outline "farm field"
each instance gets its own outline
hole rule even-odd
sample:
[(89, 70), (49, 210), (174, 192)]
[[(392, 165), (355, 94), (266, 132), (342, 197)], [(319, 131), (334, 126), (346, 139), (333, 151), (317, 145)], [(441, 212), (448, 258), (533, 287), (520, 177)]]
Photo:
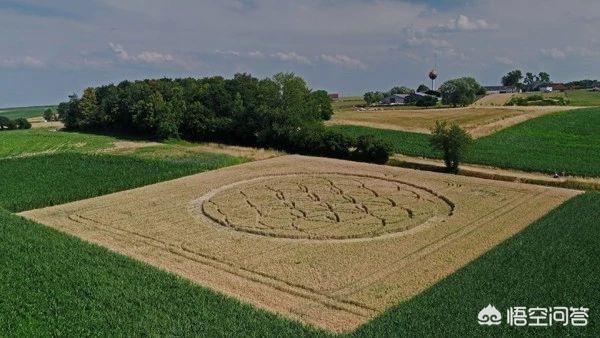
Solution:
[(386, 129), (381, 129), (361, 126), (349, 125), (332, 125), (331, 128), (341, 132), (351, 137), (357, 137), (363, 135), (373, 135), (387, 142), (392, 145), (394, 153), (397, 153), (412, 156), (436, 158), (441, 158), (442, 154), (439, 152), (433, 150), (430, 145), (429, 135), (421, 133), (410, 132)]
[(114, 137), (73, 132), (61, 132), (45, 129), (33, 129), (29, 130), (17, 130), (0, 132), (0, 158), (39, 154), (40, 153), (52, 153), (70, 151), (84, 152), (89, 151), (112, 147), (118, 140)]
[(571, 109), (570, 107), (467, 107), (463, 108), (409, 109), (389, 109), (377, 111), (335, 111), (331, 121), (327, 121), (329, 125), (356, 125), (375, 128), (424, 133), (429, 133), (436, 121), (456, 122), (471, 133), (475, 138), (491, 134), (505, 128), (533, 118), (554, 112)]
[[(166, 270), (255, 305), (332, 331), (350, 331), (395, 304), (409, 299), (465, 265), (576, 194), (575, 191), (484, 180), (327, 159), (296, 156), (285, 156), (205, 173), (124, 192), (23, 213), (26, 217)], [(232, 194), (242, 198), (231, 199)]]
[(524, 122), (489, 136), (477, 140), (467, 157), (466, 162), (490, 165), (499, 167), (551, 173), (565, 171), (570, 175), (591, 176), (600, 176), (600, 108), (586, 108), (584, 109), (555, 113)]
[[(526, 121), (485, 137), (478, 138), (466, 157), (465, 162), (518, 170), (541, 172), (550, 174), (564, 171), (570, 175), (598, 177), (600, 173), (600, 108), (584, 108), (582, 109), (554, 113)], [(440, 158), (441, 154), (430, 150), (428, 136), (425, 134), (346, 125), (333, 127), (351, 136), (368, 135), (376, 135), (392, 144), (396, 153), (412, 156), (435, 158)]]
[(126, 156), (103, 154), (62, 153), (9, 159), (0, 159), (0, 164), (3, 173), (0, 177), (0, 207), (17, 212), (102, 195), (184, 176), (225, 166), (242, 163), (244, 159), (218, 154), (202, 153), (164, 156), (151, 154), (157, 149), (141, 149), (136, 153)]
[(516, 94), (520, 96), (541, 95), (545, 98), (550, 98), (563, 97), (569, 100), (569, 105), (574, 106), (586, 107), (587, 106), (600, 106), (600, 92), (595, 92), (584, 89), (579, 90), (570, 90), (563, 92), (555, 92), (545, 93), (535, 92), (531, 92)]
[(496, 93), (494, 94), (490, 94), (486, 95), (473, 103), (473, 106), (504, 106), (514, 95), (518, 95), (515, 93)]
[(0, 108), (0, 116), (4, 116), (10, 119), (14, 119), (22, 117), (25, 118), (31, 118), (38, 117), (42, 116), (44, 111), (49, 108), (55, 109), (57, 106), (33, 106), (29, 107), (4, 108)]

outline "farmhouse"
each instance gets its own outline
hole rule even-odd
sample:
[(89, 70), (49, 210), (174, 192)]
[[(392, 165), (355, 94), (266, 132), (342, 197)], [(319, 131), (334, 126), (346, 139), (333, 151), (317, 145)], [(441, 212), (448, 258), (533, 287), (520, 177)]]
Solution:
[(489, 94), (510, 93), (515, 93), (519, 92), (518, 88), (514, 86), (485, 86), (486, 93)]
[(568, 86), (567, 88), (563, 83), (552, 83), (548, 85), (550, 88), (551, 86), (554, 91), (564, 91), (568, 90)]
[(333, 101), (336, 101), (340, 99), (340, 94), (338, 93), (330, 93), (328, 94), (329, 98)]

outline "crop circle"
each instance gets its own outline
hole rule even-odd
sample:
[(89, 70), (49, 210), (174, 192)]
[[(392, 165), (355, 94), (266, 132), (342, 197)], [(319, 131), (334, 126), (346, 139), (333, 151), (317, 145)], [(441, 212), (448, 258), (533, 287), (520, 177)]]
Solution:
[(452, 214), (454, 206), (450, 201), (434, 191), (407, 183), (385, 178), (366, 176), (339, 174), (291, 174), (257, 178), (232, 184), (213, 191), (193, 203), (199, 205), (202, 216), (219, 225), (239, 231), (272, 237), (316, 240), (370, 238), (409, 230), (434, 218), (446, 217)]

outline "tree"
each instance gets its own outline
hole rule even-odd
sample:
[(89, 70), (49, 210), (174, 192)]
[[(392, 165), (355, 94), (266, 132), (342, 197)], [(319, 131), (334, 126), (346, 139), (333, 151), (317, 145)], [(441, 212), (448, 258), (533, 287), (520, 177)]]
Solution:
[(54, 121), (55, 121), (59, 118), (58, 117), (56, 113), (53, 109), (49, 108), (43, 112), (43, 116), (45, 120), (49, 122)]
[(526, 74), (523, 82), (527, 91), (532, 91), (535, 87), (537, 83), (539, 83), (540, 80), (537, 76), (530, 72), (527, 72)]
[(447, 105), (458, 106), (465, 106), (474, 102), (477, 95), (481, 95), (482, 90), (485, 94), (485, 90), (474, 78), (464, 77), (447, 81), (439, 88), (442, 98), (442, 103)]
[(449, 172), (456, 173), (458, 172), (459, 165), (463, 158), (468, 148), (473, 142), (473, 140), (469, 133), (462, 129), (455, 123), (448, 125), (445, 121), (443, 122), (437, 121), (435, 126), (432, 130), (430, 141), (432, 148), (443, 153), (444, 162), (446, 167)]
[(364, 94), (363, 98), (368, 105), (371, 105), (381, 101), (384, 97), (384, 94), (380, 92), (368, 92)]
[(415, 104), (416, 106), (423, 107), (429, 107), (437, 105), (438, 100), (437, 97), (436, 97), (428, 95), (427, 96), (423, 96), (418, 99)]
[(422, 84), (417, 88), (416, 92), (420, 92), (422, 93), (426, 92), (430, 90), (430, 88), (423, 84)]
[(309, 98), (309, 109), (313, 110), (322, 120), (329, 120), (333, 114), (333, 109), (331, 103), (331, 99), (326, 91), (322, 90), (318, 90), (310, 93)]
[(29, 129), (32, 127), (31, 123), (25, 118), (21, 117), (14, 120), (14, 121), (16, 125), (17, 129)]
[(502, 79), (502, 84), (505, 86), (515, 86), (519, 87), (520, 81), (523, 77), (521, 70), (513, 70), (505, 75)]
[(410, 94), (416, 92), (412, 89), (404, 86), (395, 86), (397, 87), (393, 87), (389, 92), (388, 91), (389, 95), (400, 94)]
[(549, 83), (551, 82), (550, 75), (548, 73), (544, 72), (540, 72), (538, 75), (539, 81), (543, 83)]

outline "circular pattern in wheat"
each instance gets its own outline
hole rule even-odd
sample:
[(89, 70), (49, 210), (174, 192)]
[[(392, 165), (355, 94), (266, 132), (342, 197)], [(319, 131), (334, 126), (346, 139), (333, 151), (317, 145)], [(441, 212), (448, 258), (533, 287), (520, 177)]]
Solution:
[(437, 193), (422, 187), (390, 179), (352, 175), (334, 174), (293, 174), (279, 176), (263, 177), (233, 184), (208, 194), (199, 200), (202, 214), (217, 224), (240, 231), (272, 237), (319, 240), (368, 238), (406, 231), (435, 218), (445, 217), (452, 214), (454, 206), (450, 201)]

